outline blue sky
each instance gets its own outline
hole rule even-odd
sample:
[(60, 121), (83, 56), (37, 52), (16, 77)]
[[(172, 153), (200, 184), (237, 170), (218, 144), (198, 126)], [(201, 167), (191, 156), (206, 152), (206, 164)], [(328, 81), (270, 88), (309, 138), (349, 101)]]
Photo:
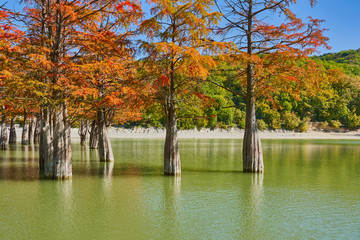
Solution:
[(330, 50), (320, 49), (321, 53), (332, 52), (337, 52), (350, 49), (360, 49), (360, 0), (318, 0), (318, 2), (314, 8), (309, 7), (309, 4), (307, 0), (298, 0), (299, 3), (292, 8), (293, 10), (298, 16), (303, 17), (312, 16), (313, 18), (324, 19), (325, 21), (323, 24), (324, 28), (330, 29), (324, 34), (330, 38), (329, 45), (333, 48)]
[[(325, 20), (323, 27), (329, 30), (324, 34), (330, 38), (329, 45), (333, 48), (330, 50), (323, 48), (319, 49), (320, 53), (335, 52), (351, 49), (356, 49), (360, 48), (360, 0), (319, 0), (315, 7), (311, 8), (308, 0), (298, 0), (298, 4), (292, 6), (292, 11), (302, 18), (306, 18), (308, 16), (319, 19)], [(19, 9), (19, 0), (0, 0), (0, 4), (8, 2), (7, 6), (11, 8)]]

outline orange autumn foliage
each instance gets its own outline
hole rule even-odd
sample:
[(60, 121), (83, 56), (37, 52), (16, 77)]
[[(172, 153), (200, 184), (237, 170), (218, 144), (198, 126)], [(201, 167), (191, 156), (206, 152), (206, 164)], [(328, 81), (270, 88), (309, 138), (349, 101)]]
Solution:
[(113, 121), (117, 123), (122, 123), (128, 121), (135, 121), (141, 119), (141, 110), (146, 106), (144, 98), (148, 95), (151, 89), (145, 81), (138, 80), (135, 65), (133, 42), (135, 34), (131, 29), (139, 20), (142, 16), (142, 11), (138, 2), (134, 1), (112, 1), (112, 4), (104, 8), (102, 12), (94, 14), (75, 31), (74, 43), (78, 45), (78, 52), (71, 65), (72, 71), (68, 78), (72, 79), (71, 86), (73, 101), (79, 104), (86, 105), (86, 110), (94, 112), (100, 110), (105, 111), (107, 115), (109, 123)]
[[(327, 44), (329, 39), (323, 35), (325, 30), (321, 26), (323, 20), (315, 19), (309, 17), (307, 23), (290, 10), (291, 4), (296, 4), (296, 0), (284, 0), (280, 1), (268, 0), (262, 1), (254, 0), (248, 1), (242, 5), (237, 5), (237, 0), (228, 1), (222, 6), (218, 5), (222, 10), (224, 17), (228, 25), (218, 30), (222, 33), (233, 33), (228, 39), (232, 40), (237, 46), (237, 51), (233, 52), (229, 61), (232, 64), (237, 67), (240, 65), (244, 67), (239, 70), (238, 77), (235, 81), (244, 89), (242, 94), (246, 93), (247, 76), (246, 72), (249, 65), (253, 65), (253, 77), (255, 93), (257, 97), (267, 97), (271, 98), (276, 92), (291, 92), (297, 99), (300, 95), (299, 89), (307, 89), (308, 93), (315, 92), (319, 89), (319, 84), (323, 79), (324, 70), (307, 57), (315, 52), (320, 47), (330, 48)], [(277, 26), (270, 22), (266, 22), (267, 18), (263, 18), (268, 14), (275, 14), (281, 17), (281, 23)], [(317, 2), (310, 0), (309, 2), (312, 6)], [(241, 28), (238, 26), (246, 26), (246, 28)]]
[(201, 87), (201, 83), (210, 75), (210, 70), (216, 68), (216, 62), (212, 56), (229, 48), (230, 44), (216, 41), (210, 38), (213, 32), (212, 27), (216, 25), (220, 19), (220, 14), (217, 12), (212, 12), (213, 1), (209, 0), (194, 1), (182, 0), (184, 1), (154, 0), (150, 2), (152, 16), (148, 19), (144, 20), (140, 25), (140, 30), (148, 37), (150, 41), (142, 41), (141, 48), (149, 55), (144, 60), (142, 64), (147, 71), (149, 78), (153, 79), (153, 85), (157, 92), (157, 98), (163, 104), (170, 95), (175, 94), (179, 99), (174, 101), (185, 100), (185, 94), (200, 95)]

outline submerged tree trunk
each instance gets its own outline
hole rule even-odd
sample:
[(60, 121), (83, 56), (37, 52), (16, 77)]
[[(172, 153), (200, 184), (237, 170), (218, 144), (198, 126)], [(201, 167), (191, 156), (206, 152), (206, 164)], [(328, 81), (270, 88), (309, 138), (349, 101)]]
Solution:
[(57, 179), (68, 179), (72, 177), (71, 147), (71, 142), (70, 133), (71, 127), (67, 120), (67, 112), (66, 105), (62, 103), (58, 108), (51, 111), (48, 109), (42, 109), (41, 120), (41, 131), (39, 153), (40, 172), (40, 176), (44, 178)]
[(167, 175), (177, 175), (181, 173), (181, 167), (179, 149), (178, 145), (177, 130), (177, 122), (175, 109), (168, 109), (167, 113), (166, 132), (166, 136), (164, 150), (164, 173)]
[(28, 141), (29, 143), (33, 142), (34, 134), (34, 118), (30, 118), (29, 124), (28, 135)]
[(3, 114), (1, 124), (0, 141), (0, 149), (2, 150), (6, 150), (8, 147), (8, 138), (7, 133), (6, 116), (4, 115)]
[(250, 62), (247, 69), (247, 88), (246, 111), (246, 117), (245, 130), (243, 144), (243, 172), (263, 172), (264, 168), (263, 163), (263, 159), (260, 139), (258, 135), (258, 131), (257, 127), (255, 111), (255, 100), (254, 85), (255, 81), (253, 75), (253, 66)]
[(114, 158), (110, 140), (108, 130), (108, 126), (104, 110), (100, 109), (98, 112), (97, 118), (98, 126), (98, 139), (99, 155), (100, 161), (110, 162), (115, 160), (114, 159)]
[[(175, 63), (173, 60), (169, 68), (171, 69), (170, 76), (170, 83), (167, 88), (167, 94), (165, 98), (165, 104), (166, 118), (167, 116), (166, 123), (166, 135), (164, 149), (164, 175), (181, 175), (181, 168), (179, 148), (178, 144), (177, 131), (176, 101), (176, 97), (175, 74), (174, 76), (175, 68)], [(175, 41), (174, 36), (171, 40)], [(171, 57), (174, 59), (174, 56)], [(175, 29), (172, 30), (175, 31)]]
[(24, 145), (28, 144), (28, 129), (27, 118), (27, 114), (25, 110), (24, 113), (24, 120), (22, 132), (22, 139), (21, 143)]
[(40, 111), (40, 129), (39, 150), (39, 173), (41, 178), (46, 178), (52, 170), (53, 168), (53, 163), (51, 160), (52, 152), (53, 152), (51, 126), (52, 124), (51, 117), (51, 113), (49, 109), (43, 108)]
[(9, 142), (9, 144), (15, 144), (17, 140), (16, 131), (14, 120), (16, 119), (12, 118), (11, 120), (10, 127)]
[(96, 120), (93, 120), (93, 121), (91, 125), (90, 136), (89, 143), (89, 147), (90, 149), (94, 149), (98, 148), (98, 133), (97, 128), (98, 128)]
[(54, 123), (53, 146), (53, 161), (55, 162), (54, 179), (63, 179), (72, 178), (71, 148), (71, 143), (70, 132), (71, 128), (69, 123), (67, 121), (67, 110), (65, 105), (62, 105), (61, 108), (54, 112)]
[(85, 146), (86, 144), (87, 135), (89, 126), (88, 121), (89, 120), (81, 120), (79, 128), (78, 133), (80, 137), (80, 144), (81, 146)]
[(40, 139), (40, 132), (41, 124), (40, 117), (37, 117), (35, 122), (34, 133), (33, 139), (34, 143), (39, 143)]
[(177, 175), (181, 174), (181, 169), (180, 156), (178, 144), (177, 131), (177, 121), (175, 101), (174, 92), (172, 92), (166, 104), (166, 113), (167, 117), (166, 126), (166, 136), (164, 150), (164, 174), (169, 175)]

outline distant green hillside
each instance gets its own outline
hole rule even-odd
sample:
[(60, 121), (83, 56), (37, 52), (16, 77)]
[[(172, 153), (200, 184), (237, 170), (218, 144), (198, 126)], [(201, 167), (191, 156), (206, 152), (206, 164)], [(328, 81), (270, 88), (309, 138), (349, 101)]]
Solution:
[[(335, 77), (326, 83), (326, 74), (316, 94), (308, 93), (306, 88), (300, 88), (300, 99), (288, 92), (279, 91), (270, 98), (258, 96), (256, 114), (259, 130), (282, 128), (288, 130), (305, 131), (310, 127), (309, 122), (320, 122), (319, 127), (326, 129), (343, 127), (347, 129), (360, 129), (360, 49), (327, 54), (312, 57), (319, 65), (323, 65), (325, 69), (340, 69), (348, 76), (337, 78)], [(241, 95), (237, 95), (224, 89), (236, 89), (240, 92), (246, 91), (243, 85), (237, 81), (236, 72), (227, 70), (232, 68), (227, 62), (223, 62), (221, 67), (222, 71), (214, 71), (209, 77), (209, 81), (203, 83), (199, 92), (213, 99), (207, 104), (201, 104), (194, 95), (192, 104), (179, 103), (178, 125), (179, 129), (189, 129), (206, 127), (211, 128), (226, 128), (237, 126), (241, 128), (245, 128), (245, 100)], [(143, 120), (134, 124), (146, 126), (165, 127), (166, 118), (161, 105), (155, 105), (145, 111)]]
[(312, 58), (316, 60), (321, 63), (328, 69), (335, 68), (339, 68), (343, 70), (346, 74), (353, 76), (360, 76), (360, 48), (356, 50), (351, 50), (343, 51), (336, 53), (328, 53), (320, 56), (316, 56)]

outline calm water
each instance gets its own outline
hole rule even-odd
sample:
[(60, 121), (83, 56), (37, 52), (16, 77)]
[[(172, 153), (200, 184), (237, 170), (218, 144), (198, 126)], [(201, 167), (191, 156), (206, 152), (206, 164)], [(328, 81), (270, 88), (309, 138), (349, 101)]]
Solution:
[(182, 140), (180, 146), (183, 173), (180, 178), (162, 176), (162, 140), (113, 140), (115, 163), (99, 163), (96, 151), (80, 147), (76, 141), (73, 145), (73, 181), (38, 181), (37, 147), (16, 145), (7, 151), (0, 152), (0, 239), (360, 239), (360, 141), (328, 140), (264, 140), (263, 144), (265, 171), (263, 175), (242, 173), (241, 148), (241, 140)]

